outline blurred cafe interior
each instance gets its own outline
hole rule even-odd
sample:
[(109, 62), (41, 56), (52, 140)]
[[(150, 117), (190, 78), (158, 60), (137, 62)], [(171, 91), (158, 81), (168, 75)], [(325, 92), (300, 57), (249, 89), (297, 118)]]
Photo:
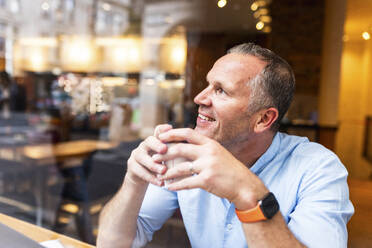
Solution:
[[(94, 245), (97, 232), (99, 212), (121, 185), (131, 151), (161, 123), (169, 123), (176, 127), (193, 127), (198, 110), (192, 99), (207, 85), (205, 76), (215, 61), (234, 45), (245, 42), (254, 42), (272, 50), (287, 60), (294, 69), (297, 81), (296, 92), (291, 108), (281, 124), (281, 131), (303, 136), (322, 144), (336, 153), (349, 171), (350, 192), (356, 211), (349, 224), (349, 247), (366, 247), (372, 243), (371, 214), (368, 210), (372, 207), (372, 112), (372, 77), (370, 73), (372, 69), (372, 1), (361, 0), (115, 0), (0, 0), (0, 223), (7, 215)], [(189, 247), (181, 217), (175, 215), (163, 227), (147, 247)]]

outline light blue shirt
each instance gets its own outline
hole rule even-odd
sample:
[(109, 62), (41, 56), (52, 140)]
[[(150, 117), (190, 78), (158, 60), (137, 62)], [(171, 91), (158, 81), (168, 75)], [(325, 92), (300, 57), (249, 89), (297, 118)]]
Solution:
[[(347, 232), (346, 225), (355, 210), (349, 199), (349, 194), (347, 182), (347, 171), (335, 154), (319, 144), (311, 142), (306, 138), (277, 133), (270, 147), (257, 161), (251, 168), (252, 172), (256, 174), (276, 197), (279, 203), (281, 212), (289, 228), (298, 240), (308, 247), (347, 247)], [(247, 246), (242, 227), (235, 213), (233, 204), (226, 200), (200, 189), (185, 190), (177, 192), (173, 192), (150, 184), (147, 191), (139, 214), (137, 235), (132, 247), (139, 247), (151, 240), (153, 235), (173, 213), (176, 209), (180, 208), (187, 233), (192, 247), (199, 248), (211, 247), (215, 248), (230, 247), (238, 248)]]

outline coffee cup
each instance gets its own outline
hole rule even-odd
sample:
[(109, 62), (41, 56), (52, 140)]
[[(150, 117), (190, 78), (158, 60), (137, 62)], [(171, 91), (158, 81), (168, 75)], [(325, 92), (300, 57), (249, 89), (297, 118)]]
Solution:
[[(181, 163), (187, 162), (188, 160), (182, 157), (178, 157), (176, 158), (171, 160), (165, 161), (162, 163), (168, 168), (166, 169), (170, 169), (176, 167)], [(167, 180), (165, 180), (164, 185), (166, 187), (171, 183), (176, 182), (189, 176), (182, 176), (173, 179)], [(167, 143), (168, 149), (173, 146), (177, 144), (177, 143)]]

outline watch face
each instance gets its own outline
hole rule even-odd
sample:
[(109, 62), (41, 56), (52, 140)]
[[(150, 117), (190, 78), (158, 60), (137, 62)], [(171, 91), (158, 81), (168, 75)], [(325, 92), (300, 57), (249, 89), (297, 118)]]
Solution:
[(262, 201), (261, 204), (261, 208), (263, 213), (267, 219), (271, 219), (278, 211), (279, 209), (279, 205), (273, 193), (270, 192)]

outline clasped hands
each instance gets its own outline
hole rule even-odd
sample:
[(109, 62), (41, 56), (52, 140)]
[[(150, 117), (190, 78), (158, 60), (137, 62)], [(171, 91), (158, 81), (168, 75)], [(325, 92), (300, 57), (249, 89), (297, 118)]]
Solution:
[[(128, 169), (126, 177), (137, 185), (151, 183), (160, 186), (164, 185), (164, 180), (183, 178), (166, 185), (168, 189), (174, 191), (189, 189), (200, 188), (222, 198), (225, 198), (234, 203), (236, 208), (241, 209), (248, 209), (254, 207), (260, 197), (268, 192), (262, 181), (220, 144), (216, 141), (201, 134), (192, 129), (186, 128), (174, 129), (169, 125), (164, 124), (156, 127), (154, 136), (147, 137), (132, 153), (128, 161)], [(179, 157), (183, 157), (186, 161), (178, 164), (175, 167), (167, 169), (162, 162), (174, 159)], [(168, 148), (166, 143), (177, 143)], [(188, 176), (193, 173), (195, 176)]]

